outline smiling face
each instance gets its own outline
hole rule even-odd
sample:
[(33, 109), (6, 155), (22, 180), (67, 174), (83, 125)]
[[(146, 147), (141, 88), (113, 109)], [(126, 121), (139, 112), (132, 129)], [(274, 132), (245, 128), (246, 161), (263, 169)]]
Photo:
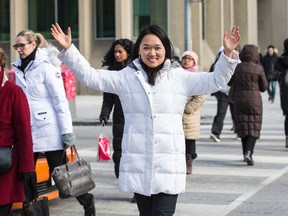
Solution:
[(121, 63), (125, 61), (126, 59), (127, 61), (128, 55), (128, 54), (126, 50), (121, 45), (117, 44), (114, 48), (114, 56), (117, 62)]
[(151, 68), (154, 68), (160, 65), (164, 62), (165, 58), (165, 48), (159, 38), (153, 34), (148, 34), (144, 36), (140, 44), (139, 51), (139, 53), (138, 53), (141, 58), (142, 62)]
[(34, 41), (31, 42), (27, 40), (28, 39), (24, 36), (18, 36), (16, 39), (16, 45), (15, 43), (16, 50), (18, 53), (21, 59), (23, 59), (32, 53), (33, 51), (36, 47), (36, 42)]

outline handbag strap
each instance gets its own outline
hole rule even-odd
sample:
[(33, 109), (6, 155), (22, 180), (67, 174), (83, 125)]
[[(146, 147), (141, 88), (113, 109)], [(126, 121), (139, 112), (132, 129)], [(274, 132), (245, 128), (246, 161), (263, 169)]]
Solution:
[[(73, 157), (73, 148), (75, 152), (77, 157), (77, 160), (80, 160), (80, 157), (76, 148), (76, 145), (72, 145), (72, 146), (68, 148), (71, 148), (71, 154)], [(61, 165), (63, 162), (63, 160), (66, 155), (66, 151), (67, 149), (63, 151), (63, 157), (62, 155)]]

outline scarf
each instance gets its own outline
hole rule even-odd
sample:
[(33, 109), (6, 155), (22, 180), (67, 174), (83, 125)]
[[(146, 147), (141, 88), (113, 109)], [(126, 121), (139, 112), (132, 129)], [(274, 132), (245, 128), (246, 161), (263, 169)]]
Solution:
[(22, 59), (21, 60), (21, 65), (19, 66), (17, 66), (17, 68), (24, 72), (25, 69), (31, 61), (35, 60), (35, 59), (37, 48), (35, 48), (28, 56)]

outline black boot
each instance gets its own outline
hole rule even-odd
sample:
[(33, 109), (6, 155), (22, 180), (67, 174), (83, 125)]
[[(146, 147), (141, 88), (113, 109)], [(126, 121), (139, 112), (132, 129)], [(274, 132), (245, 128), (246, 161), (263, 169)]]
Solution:
[(94, 203), (94, 196), (92, 194), (86, 193), (77, 197), (76, 198), (80, 204), (84, 207), (84, 212), (85, 212), (84, 216), (95, 216), (96, 214)]
[(253, 160), (251, 151), (247, 151), (247, 153), (245, 153), (244, 157), (244, 161), (248, 164), (246, 165), (253, 166), (254, 165), (254, 161)]

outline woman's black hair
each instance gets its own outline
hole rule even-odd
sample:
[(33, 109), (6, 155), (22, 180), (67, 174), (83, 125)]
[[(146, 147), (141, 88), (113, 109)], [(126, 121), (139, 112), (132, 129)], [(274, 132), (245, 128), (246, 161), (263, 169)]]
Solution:
[(124, 65), (126, 65), (131, 61), (133, 57), (134, 45), (133, 41), (132, 41), (128, 39), (119, 39), (115, 41), (114, 41), (111, 46), (110, 48), (104, 57), (103, 61), (102, 62), (102, 66), (111, 66), (115, 64), (117, 64), (114, 54), (114, 49), (116, 45), (120, 45), (124, 48), (127, 53), (128, 56), (124, 63)]
[(170, 59), (171, 61), (173, 47), (171, 42), (164, 30), (157, 25), (149, 25), (151, 26), (144, 27), (141, 31), (135, 43), (134, 50), (134, 59), (138, 58), (140, 45), (142, 40), (144, 37), (145, 36), (149, 34), (152, 34), (158, 37), (161, 41), (164, 47), (166, 52), (165, 55), (165, 59)]

